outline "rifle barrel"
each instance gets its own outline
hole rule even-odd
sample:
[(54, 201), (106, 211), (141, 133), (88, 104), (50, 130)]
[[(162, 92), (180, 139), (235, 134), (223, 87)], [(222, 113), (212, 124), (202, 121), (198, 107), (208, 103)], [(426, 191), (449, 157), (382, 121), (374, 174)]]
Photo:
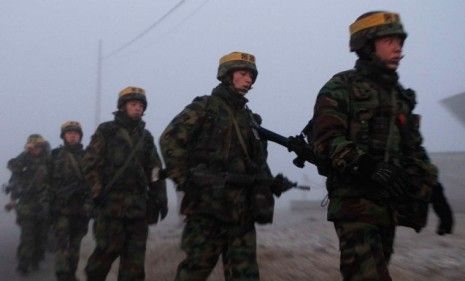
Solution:
[(271, 141), (281, 145), (287, 148), (289, 147), (289, 143), (288, 138), (285, 137), (272, 131), (271, 131), (260, 126), (259, 125), (256, 129), (261, 137), (269, 141)]

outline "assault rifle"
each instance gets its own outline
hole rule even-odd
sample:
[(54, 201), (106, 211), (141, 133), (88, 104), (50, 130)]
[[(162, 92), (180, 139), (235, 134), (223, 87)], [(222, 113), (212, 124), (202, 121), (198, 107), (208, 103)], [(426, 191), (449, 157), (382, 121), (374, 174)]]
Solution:
[(274, 142), (287, 148), (289, 152), (294, 152), (297, 156), (293, 161), (294, 165), (300, 168), (304, 167), (306, 161), (311, 163), (315, 163), (315, 156), (313, 153), (313, 146), (306, 141), (305, 137), (302, 133), (294, 137), (292, 136), (286, 137), (264, 128), (260, 126), (255, 126), (255, 128), (259, 134), (261, 138)]
[(75, 182), (66, 186), (60, 187), (56, 192), (57, 197), (62, 199), (66, 201), (68, 201), (72, 198), (78, 197), (82, 199), (90, 195), (90, 189), (86, 184), (80, 183)]
[(260, 183), (271, 185), (276, 182), (276, 178), (281, 176), (282, 182), (282, 187), (283, 191), (294, 188), (307, 191), (311, 190), (309, 186), (298, 185), (298, 183), (289, 181), (289, 180), (281, 175), (279, 175), (276, 177), (266, 176), (256, 176), (245, 174), (237, 174), (225, 172), (218, 173), (210, 171), (204, 167), (200, 166), (201, 167), (192, 168), (190, 171), (190, 179), (195, 183), (201, 185), (207, 185), (218, 188), (223, 188), (227, 183), (242, 186), (248, 186)]

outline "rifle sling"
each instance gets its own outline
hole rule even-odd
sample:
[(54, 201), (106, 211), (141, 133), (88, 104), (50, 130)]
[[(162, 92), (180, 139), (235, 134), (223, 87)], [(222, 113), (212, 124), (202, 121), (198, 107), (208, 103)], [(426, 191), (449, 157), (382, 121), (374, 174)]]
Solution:
[[(102, 197), (105, 197), (108, 192), (110, 188), (119, 178), (123, 173), (129, 164), (130, 162), (134, 157), (136, 152), (142, 144), (144, 141), (146, 133), (145, 129), (140, 138), (129, 154), (124, 163), (116, 172), (112, 178), (104, 188), (102, 191)], [(129, 136), (127, 132), (125, 133)], [(129, 143), (132, 144), (132, 143), (133, 142)]]
[(251, 160), (250, 154), (249, 154), (243, 137), (241, 133), (236, 119), (232, 110), (226, 102), (225, 102), (220, 98), (221, 99), (217, 99), (221, 102), (228, 113), (231, 119), (235, 129), (236, 133), (237, 136), (242, 149), (243, 149), (245, 155), (250, 162)]
[(75, 173), (79, 179), (80, 180), (84, 180), (84, 178), (82, 174), (81, 170), (79, 167), (78, 161), (76, 159), (72, 153), (63, 149), (63, 153), (64, 151), (66, 158), (67, 156), (70, 161), (71, 165)]

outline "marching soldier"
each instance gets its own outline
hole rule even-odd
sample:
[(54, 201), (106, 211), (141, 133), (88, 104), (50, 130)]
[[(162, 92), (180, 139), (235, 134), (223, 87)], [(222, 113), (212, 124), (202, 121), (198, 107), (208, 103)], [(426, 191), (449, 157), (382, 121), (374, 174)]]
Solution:
[(127, 87), (120, 92), (117, 105), (118, 109), (114, 114), (114, 120), (100, 124), (93, 136), (83, 158), (83, 172), (91, 188), (91, 197), (97, 209), (97, 214), (94, 225), (95, 249), (87, 262), (86, 271), (88, 281), (105, 280), (114, 260), (119, 256), (120, 262), (118, 280), (144, 280), (145, 276), (144, 264), (148, 229), (148, 225), (156, 223), (160, 219), (164, 219), (168, 211), (165, 181), (159, 177), (162, 166), (152, 135), (145, 127), (145, 123), (142, 119), (143, 114), (147, 107), (146, 95), (143, 89), (135, 87)]
[[(392, 252), (396, 225), (405, 225), (419, 230), (425, 224), (404, 210), (412, 210), (414, 214), (421, 214), (430, 199), (434, 177), (431, 164), (421, 144), (421, 136), (419, 132), (419, 116), (413, 113), (415, 103), (415, 94), (412, 90), (403, 88), (400, 84), (397, 69), (403, 56), (402, 49), (407, 36), (398, 14), (384, 11), (376, 11), (363, 14), (350, 26), (350, 50), (358, 55), (358, 59), (353, 69), (336, 74), (321, 89), (316, 100), (313, 119), (313, 137), (314, 151), (321, 163), (327, 163), (327, 167), (319, 166), (319, 171), (325, 171), (327, 188), (329, 197), (328, 220), (333, 221), (340, 244), (340, 269), (344, 280), (391, 280), (388, 265)], [(418, 204), (412, 197), (422, 199), (425, 204)], [(408, 202), (416, 203), (408, 206)]]
[(198, 97), (173, 119), (161, 136), (160, 141), (161, 150), (167, 167), (168, 175), (184, 193), (181, 206), (181, 213), (187, 217), (182, 237), (181, 247), (186, 254), (185, 259), (178, 266), (176, 280), (207, 280), (220, 255), (223, 261), (225, 280), (260, 280), (256, 254), (256, 235), (254, 223), (271, 223), (273, 214), (274, 200), (272, 192), (279, 194), (288, 188), (283, 188), (289, 181), (282, 176), (272, 177), (266, 161), (267, 156), (266, 142), (261, 140), (254, 128), (259, 119), (246, 105), (248, 101), (245, 97), (256, 80), (258, 73), (253, 55), (239, 52), (234, 52), (224, 56), (220, 59), (217, 78), (221, 83), (213, 90), (211, 95)]
[(25, 151), (20, 154), (16, 157), (8, 161), (8, 168), (12, 173), (9, 183), (9, 189), (11, 200), (4, 208), (8, 211), (15, 209), (17, 214), (17, 222), (20, 227), (20, 241), (17, 252), (18, 258), (18, 263), (17, 270), (22, 274), (27, 274), (32, 270), (38, 270), (40, 262), (44, 257), (48, 231), (49, 209), (47, 161), (49, 146), (45, 139), (39, 134), (31, 134), (28, 138), (25, 147)]
[(62, 145), (52, 151), (49, 164), (52, 219), (53, 228), (55, 232), (56, 245), (55, 262), (55, 273), (58, 281), (70, 281), (77, 280), (75, 275), (78, 264), (81, 240), (86, 235), (88, 228), (90, 206), (89, 203), (89, 189), (82, 173), (80, 162), (84, 152), (81, 142), (83, 133), (80, 123), (75, 121), (68, 121), (62, 124), (60, 137), (64, 140)]

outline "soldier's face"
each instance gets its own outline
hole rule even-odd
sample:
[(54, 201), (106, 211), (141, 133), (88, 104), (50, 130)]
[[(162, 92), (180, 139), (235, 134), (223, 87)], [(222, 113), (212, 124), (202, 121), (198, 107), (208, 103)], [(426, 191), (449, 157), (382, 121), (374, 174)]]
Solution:
[(127, 114), (129, 118), (134, 119), (134, 120), (139, 119), (142, 117), (144, 110), (144, 106), (142, 102), (138, 100), (131, 100), (127, 102), (126, 101), (125, 108), (126, 114)]
[(80, 141), (81, 136), (80, 135), (78, 132), (74, 131), (67, 131), (69, 132), (65, 132), (64, 136), (64, 140), (67, 144), (72, 145), (78, 144)]
[(41, 145), (35, 144), (37, 145), (32, 146), (30, 150), (29, 150), (32, 155), (36, 156), (42, 153), (43, 149), (43, 146)]
[(250, 90), (253, 82), (253, 75), (251, 71), (245, 69), (243, 70), (237, 70), (232, 73), (232, 83), (234, 88), (239, 94), (244, 95)]
[(381, 60), (386, 63), (387, 68), (394, 70), (396, 70), (398, 67), (402, 58), (403, 39), (397, 36), (387, 36), (375, 40), (375, 53), (377, 57)]

